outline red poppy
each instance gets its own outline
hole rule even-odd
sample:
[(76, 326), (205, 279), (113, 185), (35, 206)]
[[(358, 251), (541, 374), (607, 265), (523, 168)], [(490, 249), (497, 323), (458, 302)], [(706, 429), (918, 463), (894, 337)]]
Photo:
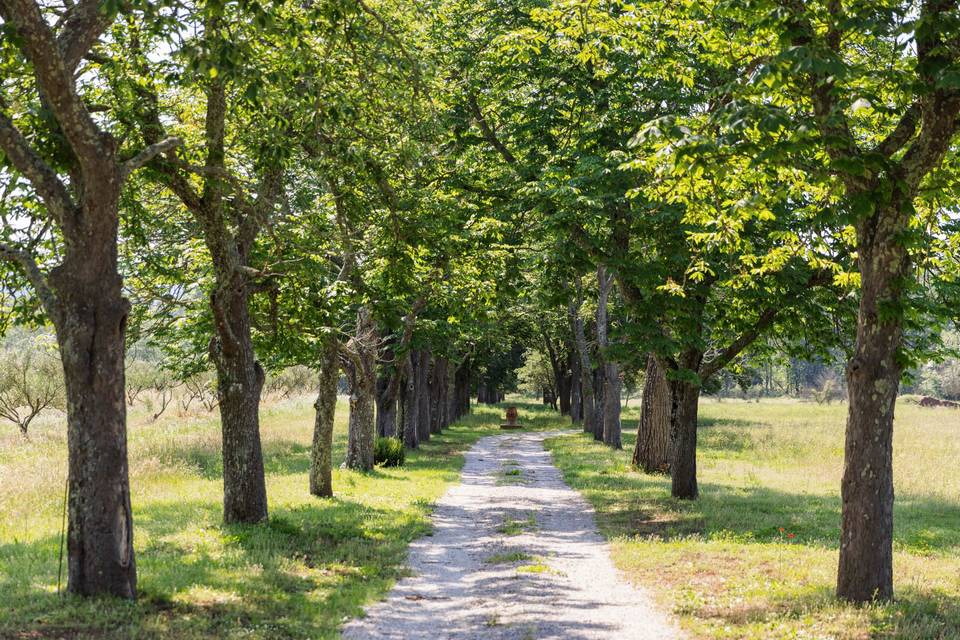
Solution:
[(793, 533), (788, 533), (787, 536), (787, 538), (792, 539), (796, 537), (797, 536)]

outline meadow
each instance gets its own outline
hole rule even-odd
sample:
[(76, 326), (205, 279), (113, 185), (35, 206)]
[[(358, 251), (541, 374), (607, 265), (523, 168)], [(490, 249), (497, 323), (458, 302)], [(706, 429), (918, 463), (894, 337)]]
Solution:
[[(25, 442), (14, 426), (5, 426), (0, 438), (0, 622), (0, 638), (255, 638), (334, 638), (343, 619), (361, 614), (361, 607), (386, 592), (402, 573), (406, 547), (411, 540), (428, 533), (430, 506), (458, 476), (464, 450), (480, 436), (497, 431), (501, 408), (481, 408), (409, 455), (404, 468), (379, 468), (370, 474), (334, 469), (335, 499), (323, 500), (309, 495), (307, 479), (313, 423), (312, 397), (269, 402), (262, 412), (262, 429), (271, 517), (263, 526), (223, 526), (219, 423), (216, 414), (167, 415), (153, 424), (139, 412), (132, 413), (129, 434), (130, 471), (140, 598), (136, 603), (57, 596), (57, 577), (66, 458), (65, 429), (57, 418), (38, 422)], [(342, 462), (346, 441), (346, 400), (338, 402), (334, 464)], [(540, 409), (530, 426), (556, 426), (551, 416)]]
[(547, 444), (569, 484), (583, 493), (596, 508), (601, 532), (611, 539), (615, 564), (631, 579), (648, 587), (661, 605), (675, 614), (693, 638), (808, 639), (839, 639), (895, 638), (902, 640), (957, 640), (960, 636), (960, 452), (960, 410), (923, 408), (902, 402), (897, 407), (895, 438), (895, 603), (857, 608), (836, 602), (834, 592), (838, 555), (845, 404), (824, 405), (786, 400), (753, 402), (704, 400), (701, 404), (698, 467), (702, 497), (697, 502), (678, 502), (669, 497), (669, 478), (636, 473), (629, 466), (636, 416), (635, 408), (625, 415), (624, 452), (610, 451), (581, 435), (550, 439)]
[[(311, 397), (269, 402), (261, 413), (271, 517), (263, 526), (223, 526), (218, 424), (215, 414), (170, 415), (152, 423), (135, 412), (130, 421), (130, 457), (140, 598), (135, 603), (58, 596), (56, 591), (65, 463), (64, 430), (57, 420), (42, 420), (26, 442), (9, 426), (0, 439), (0, 638), (336, 638), (339, 624), (385, 593), (402, 574), (406, 547), (413, 538), (429, 534), (430, 506), (458, 476), (464, 450), (483, 435), (496, 433), (502, 407), (474, 407), (471, 415), (410, 455), (404, 468), (379, 468), (368, 474), (335, 469), (336, 498), (322, 501), (307, 494), (307, 474), (313, 419)], [(773, 400), (757, 402), (705, 400), (701, 407), (699, 468), (702, 498), (693, 504), (669, 498), (669, 478), (638, 473), (628, 467), (637, 416), (635, 402), (624, 413), (624, 451), (612, 451), (575, 431), (546, 442), (568, 482), (595, 505), (602, 534), (611, 539), (614, 561), (629, 578), (646, 586), (665, 610), (675, 614), (691, 638), (957, 640), (960, 632), (960, 411), (898, 406), (896, 441), (895, 579), (898, 599), (892, 604), (857, 608), (837, 603), (833, 595), (838, 549), (844, 406)], [(527, 429), (567, 428), (569, 422), (537, 405), (521, 405)], [(335, 465), (342, 460), (346, 437), (346, 403), (341, 399), (337, 415)]]

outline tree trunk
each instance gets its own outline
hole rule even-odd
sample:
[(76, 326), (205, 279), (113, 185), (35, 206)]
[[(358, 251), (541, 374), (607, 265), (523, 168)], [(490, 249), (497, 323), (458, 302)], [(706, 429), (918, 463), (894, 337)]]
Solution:
[(569, 415), (571, 412), (571, 376), (569, 371), (565, 371), (561, 376), (557, 382), (558, 386), (558, 393), (559, 411), (562, 416)]
[(647, 361), (645, 379), (641, 403), (641, 412), (636, 441), (632, 459), (632, 464), (648, 473), (664, 473), (670, 469), (670, 421), (672, 404), (669, 385), (664, 370), (658, 365), (655, 355), (649, 354)]
[(593, 436), (595, 441), (602, 441), (604, 426), (603, 424), (605, 399), (604, 395), (605, 387), (604, 367), (602, 364), (593, 370), (592, 376), (594, 399), (594, 408), (595, 414)]
[(311, 494), (321, 497), (332, 497), (332, 458), (333, 436), (339, 374), (338, 344), (336, 338), (328, 337), (322, 346), (319, 365), (318, 395), (315, 404), (316, 414), (311, 455), (311, 464), (309, 478), (309, 489)]
[(608, 309), (609, 294), (613, 283), (613, 278), (607, 275), (607, 271), (604, 265), (597, 265), (597, 275), (599, 295), (596, 316), (596, 325), (597, 341), (600, 357), (599, 373), (600, 377), (598, 410), (602, 411), (602, 418), (596, 421), (599, 433), (595, 433), (595, 439), (599, 439), (609, 446), (618, 449), (622, 448), (621, 438), (620, 401), (620, 374), (618, 365), (611, 361), (606, 351), (610, 345), (609, 334)]
[[(122, 295), (122, 280), (117, 271), (115, 223), (112, 229), (101, 229), (103, 238), (94, 233), (79, 241), (78, 245), (50, 275), (50, 283), (60, 302), (57, 323), (57, 334), (64, 371), (67, 402), (68, 503), (68, 591), (80, 595), (110, 595), (132, 599), (136, 597), (136, 576), (127, 456), (124, 351), (124, 339), (129, 303)], [(113, 207), (102, 215), (116, 221), (116, 193), (103, 195), (102, 207)]]
[[(579, 315), (580, 301), (571, 299), (569, 307), (569, 315), (574, 337), (578, 360), (578, 367), (580, 375), (580, 404), (583, 421), (583, 432), (592, 434), (596, 434), (595, 398), (592, 377), (592, 368), (590, 362), (583, 321)], [(580, 288), (578, 281), (578, 297)]]
[(471, 383), (471, 364), (468, 358), (458, 367), (455, 378), (457, 408), (457, 419), (470, 413)]
[(376, 432), (374, 411), (376, 390), (376, 330), (368, 310), (361, 307), (357, 321), (356, 334), (348, 346), (350, 365), (348, 369), (350, 384), (348, 439), (346, 466), (351, 469), (362, 471), (371, 471), (374, 466), (374, 444)]
[(430, 440), (431, 432), (430, 379), (431, 358), (428, 350), (424, 349), (417, 352), (416, 383), (417, 387), (418, 417), (417, 428), (419, 440), (423, 442)]
[(419, 405), (416, 394), (416, 378), (412, 362), (414, 353), (410, 350), (405, 357), (404, 366), (403, 396), (402, 400), (403, 408), (403, 440), (406, 448), (415, 449), (419, 447), (419, 438), (417, 429)]
[(259, 425), (259, 406), (264, 377), (264, 371), (255, 357), (251, 335), (246, 277), (236, 272), (228, 274), (218, 273), (217, 287), (211, 297), (215, 331), (210, 343), (211, 360), (215, 364), (223, 441), (224, 493), (224, 519), (226, 523), (256, 523), (268, 518), (267, 500)]
[[(395, 391), (396, 383), (392, 378), (400, 374), (392, 369), (382, 370), (377, 380), (376, 421), (378, 437), (395, 437), (397, 433), (397, 392)], [(390, 361), (395, 357), (390, 349), (387, 353)]]
[(872, 234), (858, 228), (861, 281), (861, 293), (855, 350), (847, 368), (849, 404), (845, 448), (845, 462), (841, 488), (842, 502), (841, 540), (837, 589), (838, 597), (855, 602), (892, 599), (893, 595), (892, 568), (893, 507), (892, 442), (895, 402), (902, 370), (898, 353), (902, 338), (902, 327), (896, 313), (883, 312), (888, 308), (900, 308), (903, 301), (902, 283), (909, 269), (909, 256), (898, 235), (904, 231), (898, 221), (910, 219), (896, 211), (881, 211)]
[(621, 430), (621, 418), (619, 365), (609, 362), (605, 366), (604, 412), (603, 425), (603, 443), (616, 449), (622, 449)]
[(437, 434), (442, 432), (444, 419), (443, 414), (443, 391), (446, 386), (446, 367), (445, 360), (438, 358), (433, 358), (433, 365), (430, 377), (430, 418), (431, 432)]
[(458, 410), (456, 381), (457, 369), (452, 363), (448, 363), (447, 372), (447, 378), (446, 382), (447, 388), (445, 392), (446, 412), (446, 421), (448, 426), (452, 425), (459, 419)]
[[(671, 465), (672, 477), (672, 494), (675, 498), (692, 500), (698, 497), (696, 461), (698, 414), (698, 406), (700, 387), (687, 381), (671, 381), (671, 437), (673, 449), (673, 460)], [(699, 368), (699, 358), (695, 363)], [(692, 368), (695, 372), (698, 368)]]
[(571, 353), (570, 416), (572, 425), (580, 423), (583, 418), (582, 413), (582, 406), (581, 383), (579, 357), (574, 354), (575, 349)]

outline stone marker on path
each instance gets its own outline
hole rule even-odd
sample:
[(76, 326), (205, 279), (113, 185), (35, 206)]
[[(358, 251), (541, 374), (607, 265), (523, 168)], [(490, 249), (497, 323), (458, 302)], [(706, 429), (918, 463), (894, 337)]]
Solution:
[(511, 406), (506, 409), (506, 423), (501, 423), (500, 428), (506, 430), (512, 430), (521, 429), (522, 425), (518, 421), (518, 413), (516, 407)]

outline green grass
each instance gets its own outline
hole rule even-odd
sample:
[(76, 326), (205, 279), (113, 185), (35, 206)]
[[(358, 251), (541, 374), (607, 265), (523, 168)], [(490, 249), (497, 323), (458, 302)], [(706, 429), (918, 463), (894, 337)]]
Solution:
[(693, 638), (804, 638), (932, 640), (960, 640), (960, 450), (960, 411), (898, 405), (895, 434), (895, 603), (863, 607), (840, 604), (833, 597), (837, 563), (845, 405), (824, 406), (790, 401), (766, 401), (759, 403), (705, 401), (701, 404), (698, 463), (701, 499), (691, 503), (669, 498), (669, 478), (642, 474), (628, 468), (637, 416), (633, 410), (624, 417), (624, 452), (614, 452), (579, 434), (550, 439), (547, 444), (568, 482), (586, 496), (596, 508), (601, 532), (612, 540), (614, 561), (630, 578), (650, 588), (665, 609), (673, 611)]
[(526, 561), (532, 559), (531, 555), (524, 552), (514, 551), (516, 552), (504, 552), (492, 555), (484, 559), (484, 562), (488, 564), (508, 564)]
[[(313, 420), (311, 397), (273, 403), (262, 410), (262, 430), (271, 520), (260, 526), (224, 526), (221, 521), (222, 498), (219, 423), (214, 415), (168, 416), (152, 425), (134, 411), (128, 436), (140, 598), (136, 603), (56, 597), (61, 506), (66, 460), (64, 427), (55, 418), (40, 422), (27, 443), (10, 426), (0, 433), (0, 628), (1, 638), (69, 637), (79, 638), (334, 638), (344, 619), (360, 614), (362, 606), (382, 596), (402, 574), (407, 543), (429, 532), (429, 507), (459, 475), (463, 451), (482, 435), (496, 433), (503, 408), (475, 408), (473, 414), (409, 455), (403, 468), (379, 468), (368, 474), (334, 470), (335, 499), (322, 500), (309, 496), (307, 476)], [(555, 420), (541, 407), (523, 407), (527, 428), (555, 427)], [(342, 462), (345, 445), (346, 406), (338, 405), (334, 464)]]

